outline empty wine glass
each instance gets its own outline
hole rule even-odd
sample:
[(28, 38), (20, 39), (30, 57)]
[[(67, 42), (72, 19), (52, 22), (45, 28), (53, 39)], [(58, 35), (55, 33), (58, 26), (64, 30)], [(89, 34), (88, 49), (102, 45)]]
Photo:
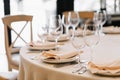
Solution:
[(42, 27), (38, 27), (37, 32), (38, 40), (39, 40), (44, 44), (46, 42), (48, 34), (48, 26), (44, 26)]
[(62, 23), (64, 26), (66, 31), (64, 32), (68, 35), (69, 35), (69, 31), (70, 23), (70, 12), (66, 13), (65, 12), (62, 16)]
[(56, 45), (56, 49), (57, 51), (57, 46), (58, 40), (60, 36), (63, 32), (63, 28), (61, 19), (60, 15), (52, 15), (50, 18), (50, 22), (49, 27), (50, 25), (49, 30), (49, 34), (55, 39)]
[(102, 30), (103, 26), (107, 20), (107, 15), (105, 10), (100, 11), (100, 10), (96, 12), (95, 11), (94, 18), (93, 19), (96, 24), (100, 26), (99, 29), (100, 36), (104, 36), (105, 35)]
[(85, 44), (91, 49), (91, 57), (90, 61), (93, 61), (93, 48), (98, 44), (100, 40), (99, 31), (99, 26), (91, 22), (92, 23), (85, 24), (84, 26), (84, 30), (83, 35)]
[[(78, 63), (75, 67), (75, 70), (72, 71), (72, 73), (76, 73), (76, 72), (80, 73), (80, 74), (85, 72), (87, 70), (85, 66), (84, 65), (85, 62), (83, 61), (86, 61), (81, 58), (81, 53), (82, 51), (81, 48), (82, 50), (85, 46), (84, 40), (82, 34), (81, 36), (77, 36), (76, 37), (75, 32), (74, 30), (73, 33), (74, 35), (72, 35), (71, 42), (74, 48), (77, 50), (78, 54)], [(77, 67), (77, 68), (76, 69), (76, 67)], [(84, 69), (84, 70), (83, 71), (83, 69)]]
[(75, 30), (75, 29), (78, 25), (80, 21), (79, 14), (80, 13), (73, 11), (75, 12), (71, 12), (69, 13), (70, 15), (70, 24), (72, 27), (74, 32)]

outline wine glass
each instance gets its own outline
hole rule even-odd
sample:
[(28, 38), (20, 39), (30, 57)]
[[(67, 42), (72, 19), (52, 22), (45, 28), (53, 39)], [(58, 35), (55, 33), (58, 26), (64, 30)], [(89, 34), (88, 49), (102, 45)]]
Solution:
[(70, 12), (66, 13), (65, 12), (62, 16), (62, 23), (64, 26), (66, 31), (64, 32), (68, 35), (69, 35), (69, 31), (70, 23)]
[(58, 41), (59, 38), (63, 32), (62, 20), (61, 19), (60, 15), (52, 15), (50, 18), (50, 20), (49, 27), (50, 25), (49, 29), (49, 33), (52, 37), (53, 38), (55, 39), (56, 45), (56, 49), (57, 51), (57, 47), (58, 43), (57, 45)]
[(48, 26), (41, 26), (43, 27), (38, 27), (37, 31), (38, 41), (40, 38), (40, 41), (44, 44), (46, 42), (48, 34)]
[[(75, 31), (73, 31), (73, 36), (72, 34), (71, 42), (74, 48), (77, 50), (78, 54), (78, 63), (75, 67), (75, 70), (72, 71), (72, 73), (76, 73), (76, 72), (80, 73), (80, 74), (85, 72), (87, 70), (85, 66), (84, 67), (85, 59), (84, 61), (81, 57), (81, 52), (82, 52), (81, 48), (82, 50), (85, 46), (84, 39), (83, 40), (83, 35), (79, 36), (75, 35)], [(82, 29), (81, 31), (83, 32)], [(77, 70), (76, 68), (77, 66)]]
[[(69, 13), (70, 17), (70, 24), (72, 27), (74, 32), (75, 30), (75, 29), (78, 25), (80, 21), (79, 14), (80, 13), (73, 11), (75, 12), (71, 12)], [(73, 35), (74, 37), (74, 34)]]
[[(85, 44), (91, 49), (91, 56), (90, 61), (93, 61), (93, 50), (95, 46), (99, 43), (100, 39), (99, 30), (99, 26), (95, 24), (92, 22), (91, 23), (85, 24), (84, 27), (83, 35)], [(88, 60), (88, 62), (89, 62), (89, 61)]]
[(100, 26), (99, 29), (100, 36), (104, 36), (105, 35), (102, 30), (103, 26), (107, 20), (107, 15), (105, 10), (100, 11), (100, 10), (96, 12), (95, 11), (94, 18), (93, 19), (96, 24)]

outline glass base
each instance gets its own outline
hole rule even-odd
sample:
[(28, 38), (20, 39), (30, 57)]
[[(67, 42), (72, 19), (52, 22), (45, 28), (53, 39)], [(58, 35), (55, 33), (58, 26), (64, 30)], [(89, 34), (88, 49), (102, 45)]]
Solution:
[(105, 36), (105, 33), (101, 32), (99, 32), (100, 37), (101, 36)]

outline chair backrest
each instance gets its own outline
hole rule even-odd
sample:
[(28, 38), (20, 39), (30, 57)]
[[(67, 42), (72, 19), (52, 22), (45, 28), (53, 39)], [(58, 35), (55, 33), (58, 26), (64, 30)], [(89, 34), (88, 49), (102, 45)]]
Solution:
[[(16, 49), (13, 49), (14, 46), (15, 48), (15, 44), (17, 41), (19, 39), (25, 43), (31, 42), (33, 40), (32, 29), (32, 22), (33, 16), (29, 15), (9, 15), (2, 18), (2, 20), (4, 25), (4, 29), (5, 41), (5, 46), (6, 52), (8, 59), (8, 64), (11, 60), (12, 62), (11, 57), (11, 53), (15, 51), (11, 51), (14, 50), (15, 50), (16, 53)], [(21, 35), (25, 28), (28, 28), (29, 26), (30, 34), (29, 35), (30, 35), (29, 39), (30, 37), (29, 41), (27, 41), (22, 37), (23, 35), (21, 37)], [(17, 27), (18, 25), (13, 26), (12, 24), (17, 23), (18, 22), (24, 22), (24, 24), (22, 23), (24, 25), (20, 25), (19, 27)], [(14, 33), (15, 34), (14, 41), (13, 39), (11, 40), (10, 41), (11, 33)], [(24, 36), (29, 36), (27, 35), (29, 34), (24, 34)], [(11, 32), (9, 35), (9, 30)], [(17, 52), (19, 50), (18, 48)], [(20, 31), (17, 31), (18, 30)]]
[[(80, 11), (78, 12), (80, 17), (80, 18), (87, 19), (93, 19), (94, 15), (94, 11)], [(72, 12), (71, 13), (75, 11), (66, 11), (62, 13), (65, 15), (68, 15), (68, 12)]]
[(0, 80), (8, 80), (6, 79), (5, 78), (0, 76)]
[(94, 11), (80, 11), (79, 14), (80, 18), (89, 19), (93, 19), (94, 15)]
[[(83, 23), (88, 23), (93, 20), (94, 15), (94, 11), (79, 11), (78, 13), (81, 20), (86, 21)], [(66, 19), (68, 17), (69, 13), (69, 12), (73, 13), (75, 11), (67, 11), (66, 11), (62, 13), (65, 17), (66, 15)], [(78, 27), (81, 26), (79, 23)]]

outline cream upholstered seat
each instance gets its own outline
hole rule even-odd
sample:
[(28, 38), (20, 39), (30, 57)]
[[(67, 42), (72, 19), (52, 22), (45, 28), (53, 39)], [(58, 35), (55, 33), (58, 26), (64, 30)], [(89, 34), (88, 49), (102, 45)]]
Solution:
[[(32, 22), (33, 16), (29, 15), (9, 15), (7, 16), (6, 16), (2, 18), (4, 26), (4, 30), (5, 34), (4, 32), (5, 38), (5, 48), (8, 61), (8, 65), (9, 71), (13, 69), (11, 68), (16, 69), (18, 69), (19, 65), (19, 53), (18, 55), (20, 47), (16, 47), (17, 40), (20, 41), (21, 41), (25, 44), (24, 45), (29, 42), (31, 42), (33, 38), (32, 33)], [(28, 29), (30, 33), (29, 34), (28, 34), (23, 33), (25, 29), (26, 27), (27, 29), (27, 33), (28, 31)], [(16, 25), (15, 24), (15, 23), (19, 23), (20, 26)], [(28, 38), (26, 40), (25, 38), (27, 35)], [(14, 35), (14, 36), (12, 35), (13, 33)], [(30, 36), (28, 37), (28, 36), (30, 34)], [(19, 42), (18, 42), (18, 43), (22, 44)], [(12, 38), (13, 37), (15, 38)]]
[(18, 74), (18, 72), (0, 72), (0, 80), (17, 80)]

